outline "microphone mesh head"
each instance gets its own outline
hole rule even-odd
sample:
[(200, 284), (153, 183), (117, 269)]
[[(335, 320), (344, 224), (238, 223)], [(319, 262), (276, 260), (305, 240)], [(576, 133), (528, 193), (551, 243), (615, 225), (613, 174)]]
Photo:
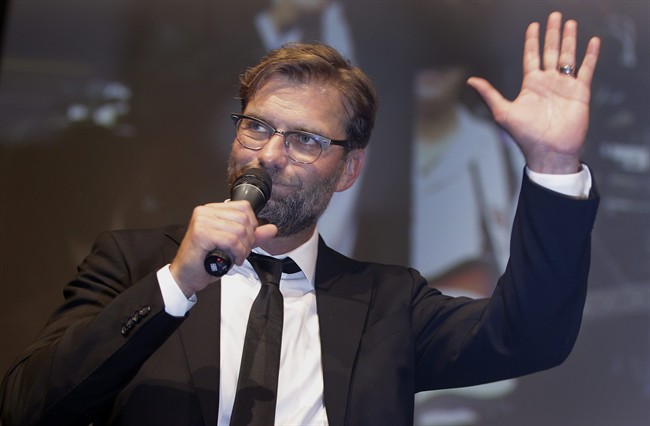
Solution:
[(241, 185), (251, 185), (260, 189), (263, 194), (265, 199), (268, 200), (271, 194), (272, 182), (270, 175), (262, 168), (251, 168), (243, 170), (243, 171), (233, 184), (233, 189)]

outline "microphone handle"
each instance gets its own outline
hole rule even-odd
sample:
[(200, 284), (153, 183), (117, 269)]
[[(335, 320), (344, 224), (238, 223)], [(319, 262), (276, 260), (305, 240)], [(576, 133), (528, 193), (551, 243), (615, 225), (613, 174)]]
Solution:
[(205, 258), (204, 263), (205, 270), (211, 275), (216, 277), (220, 277), (224, 275), (229, 271), (233, 264), (231, 255), (226, 251), (219, 249), (215, 249), (208, 254)]

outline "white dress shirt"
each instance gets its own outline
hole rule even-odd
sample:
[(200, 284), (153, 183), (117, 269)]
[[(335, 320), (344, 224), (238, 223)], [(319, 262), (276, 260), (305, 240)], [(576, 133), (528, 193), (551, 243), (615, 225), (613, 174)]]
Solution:
[[(328, 421), (323, 401), (323, 376), (319, 330), (314, 283), (318, 243), (318, 232), (314, 232), (310, 240), (291, 252), (276, 257), (282, 258), (289, 255), (300, 267), (302, 271), (295, 274), (282, 274), (280, 287), (284, 300), (284, 319), (276, 414), (275, 423), (279, 425), (327, 425)], [(258, 278), (251, 265), (247, 261), (240, 267), (235, 265), (221, 280), (221, 325), (220, 348), (229, 348), (221, 352), (220, 376), (219, 425), (229, 425), (237, 384), (247, 322), (250, 309), (260, 287)], [(577, 174), (561, 175), (549, 175), (536, 173), (527, 169), (528, 175), (534, 182), (566, 195), (582, 198), (587, 196), (591, 188), (591, 174), (585, 165)], [(166, 310), (170, 315), (183, 316), (197, 302), (196, 295), (187, 300), (175, 282), (167, 265), (159, 270), (157, 275)], [(258, 248), (253, 251), (269, 255)]]
[[(280, 288), (284, 301), (284, 316), (275, 423), (279, 425), (323, 426), (328, 424), (323, 398), (323, 377), (319, 328), (314, 285), (315, 269), (318, 246), (318, 233), (314, 232), (310, 240), (293, 251), (277, 257), (291, 257), (302, 270), (294, 274), (282, 274)], [(218, 425), (229, 425), (235, 396), (249, 312), (260, 288), (260, 282), (250, 263), (246, 261), (241, 267), (236, 265), (221, 279), (221, 325), (220, 348), (230, 348), (220, 353), (220, 392)], [(167, 265), (158, 274), (167, 312), (173, 315), (184, 315), (197, 301), (185, 298), (174, 282)], [(258, 247), (255, 252), (269, 255)]]
[[(424, 277), (431, 278), (438, 277), (469, 260), (490, 260), (499, 271), (505, 269), (509, 255), (511, 229), (521, 177), (520, 173), (525, 164), (521, 150), (492, 121), (476, 116), (463, 105), (455, 106), (455, 125), (454, 129), (436, 137), (435, 142), (428, 137), (416, 137), (412, 146), (411, 189), (413, 196), (411, 200), (409, 265), (418, 270)], [(516, 178), (510, 182), (510, 171), (516, 172)]]

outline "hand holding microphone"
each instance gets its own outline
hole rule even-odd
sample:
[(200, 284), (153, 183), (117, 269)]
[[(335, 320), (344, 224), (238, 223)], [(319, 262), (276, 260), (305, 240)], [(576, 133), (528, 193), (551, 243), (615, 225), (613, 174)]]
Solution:
[[(272, 182), (270, 177), (264, 169), (258, 168), (251, 168), (243, 171), (241, 175), (236, 179), (231, 189), (231, 201), (245, 200), (250, 202), (252, 208), (256, 216), (263, 209), (271, 195)], [(220, 277), (227, 273), (232, 266), (232, 255), (226, 250), (217, 248), (208, 254), (204, 261), (204, 265), (207, 272), (212, 276)]]
[(204, 288), (215, 279), (209, 276), (219, 277), (226, 273), (235, 262), (242, 262), (250, 252), (251, 248), (272, 237), (278, 232), (274, 225), (258, 225), (256, 216), (262, 209), (271, 195), (271, 179), (263, 169), (247, 169), (242, 172), (232, 185), (230, 202), (212, 203), (196, 207), (178, 251), (170, 266), (170, 272), (183, 293), (188, 297)]

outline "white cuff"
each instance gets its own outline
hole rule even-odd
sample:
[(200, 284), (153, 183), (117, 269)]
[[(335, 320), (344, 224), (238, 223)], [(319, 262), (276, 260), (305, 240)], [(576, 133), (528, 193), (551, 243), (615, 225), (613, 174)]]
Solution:
[(591, 174), (589, 168), (584, 164), (579, 172), (572, 174), (547, 174), (535, 172), (526, 167), (526, 173), (531, 180), (537, 184), (546, 188), (565, 195), (580, 198), (587, 198), (591, 189), (592, 183)]
[(189, 299), (185, 297), (184, 293), (182, 292), (171, 274), (169, 264), (157, 271), (157, 276), (165, 307), (165, 311), (169, 314), (176, 317), (182, 317), (193, 307), (197, 300), (196, 295), (192, 295)]

